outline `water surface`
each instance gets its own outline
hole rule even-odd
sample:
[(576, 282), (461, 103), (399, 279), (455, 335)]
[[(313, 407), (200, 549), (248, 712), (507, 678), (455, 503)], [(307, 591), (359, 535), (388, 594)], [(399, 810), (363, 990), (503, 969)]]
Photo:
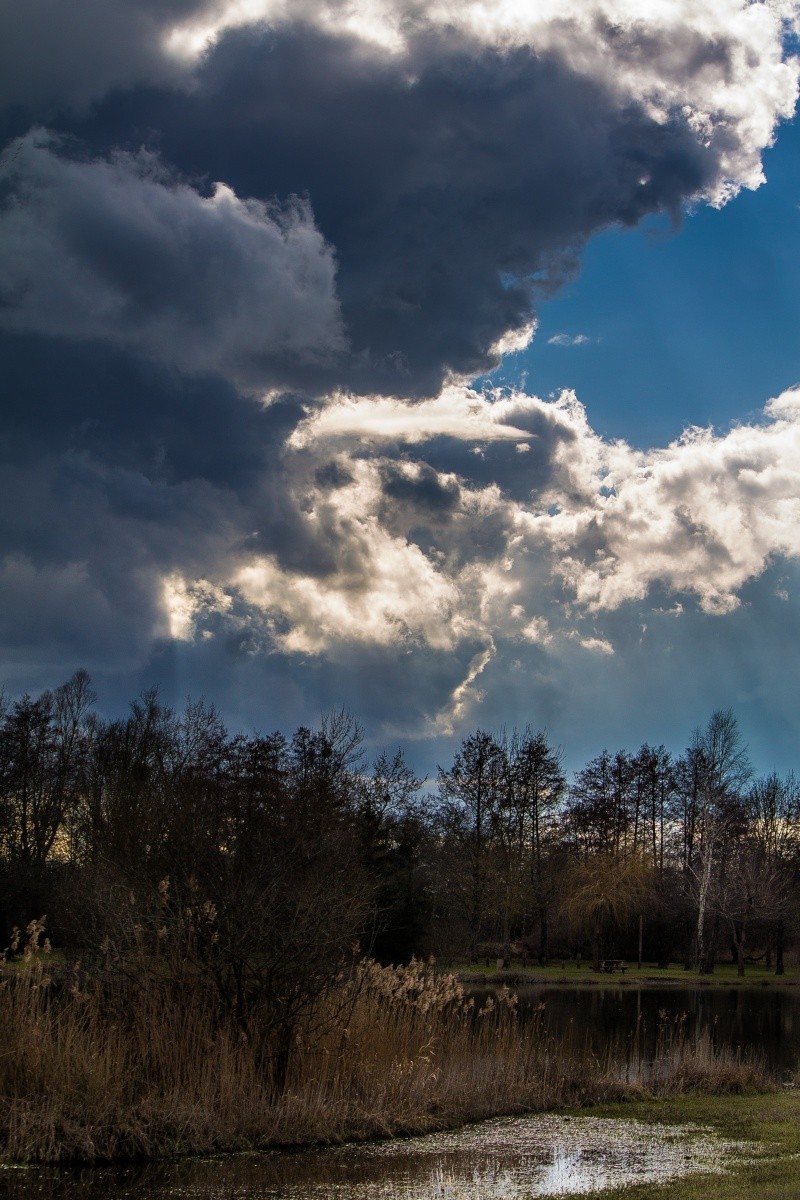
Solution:
[(529, 1197), (578, 1195), (623, 1184), (650, 1183), (689, 1173), (718, 1174), (748, 1147), (725, 1141), (700, 1127), (645, 1124), (638, 1121), (549, 1115), (493, 1120), (448, 1133), (382, 1143), (289, 1153), (276, 1152), (111, 1170), (58, 1171), (33, 1169), (0, 1171), (0, 1195), (5, 1200), (109, 1200), (256, 1200), (522, 1200)]
[(758, 1054), (779, 1074), (795, 1072), (800, 1064), (800, 988), (767, 989), (762, 987), (702, 988), (637, 988), (631, 985), (616, 987), (547, 987), (518, 989), (521, 1014), (540, 1021), (545, 1033), (578, 1049), (590, 1048), (601, 1054), (609, 1053), (623, 1065), (637, 1049), (643, 1058), (653, 1058), (658, 1038), (684, 1037), (692, 1044), (707, 1036), (715, 1047)]

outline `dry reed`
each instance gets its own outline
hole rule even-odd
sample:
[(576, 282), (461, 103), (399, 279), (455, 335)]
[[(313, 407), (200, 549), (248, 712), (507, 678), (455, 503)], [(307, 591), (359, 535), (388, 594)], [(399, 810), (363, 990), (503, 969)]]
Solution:
[(688, 1090), (723, 1091), (768, 1088), (767, 1074), (758, 1064), (715, 1050), (708, 1040), (693, 1044), (674, 1027), (662, 1037), (653, 1062), (634, 1051), (625, 1065), (584, 1048), (576, 1052), (547, 1038), (536, 1015), (518, 1018), (515, 996), (505, 988), (478, 1010), (452, 976), (438, 975), (423, 964), (388, 969), (366, 960), (339, 981), (323, 1003), (329, 1010), (315, 1012), (313, 1029), (298, 1029), (284, 1093), (276, 1098), (270, 1067), (269, 1045), (244, 1036), (221, 1014), (210, 990), (199, 982), (179, 993), (164, 980), (115, 990), (105, 982), (81, 983), (76, 975), (56, 979), (41, 962), (3, 983), (0, 1018), (0, 1157), (10, 1161), (93, 1162), (228, 1150), (267, 1145), (389, 1136), (447, 1127), (484, 1117)]

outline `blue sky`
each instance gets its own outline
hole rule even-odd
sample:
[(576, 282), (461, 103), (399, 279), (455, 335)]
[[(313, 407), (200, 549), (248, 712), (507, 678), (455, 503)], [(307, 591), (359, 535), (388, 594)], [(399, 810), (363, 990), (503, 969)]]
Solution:
[(799, 0), (542, 0), (541, 4), (435, 0), (75, 0), (0, 0), (0, 333), (0, 677), (11, 694), (53, 686), (82, 666), (93, 676), (103, 712), (116, 713), (152, 685), (172, 704), (204, 694), (234, 728), (287, 730), (342, 705), (361, 721), (372, 746), (400, 743), (427, 776), (473, 728), (544, 727), (575, 768), (602, 749), (662, 743), (679, 752), (716, 707), (734, 708), (759, 771), (799, 768), (800, 714), (795, 700), (800, 609), (800, 132), (797, 125)]
[[(595, 237), (584, 252), (579, 276), (541, 307), (538, 334), (529, 350), (509, 357), (491, 378), (516, 385), (525, 377), (528, 386), (543, 394), (574, 387), (589, 409), (595, 429), (609, 437), (623, 437), (641, 447), (667, 444), (692, 423), (727, 427), (732, 421), (749, 419), (765, 400), (800, 380), (800, 216), (800, 128), (794, 120), (779, 127), (775, 145), (762, 156), (767, 183), (755, 191), (745, 191), (720, 210), (700, 205), (685, 215), (677, 232), (665, 218), (653, 218), (634, 230), (610, 230)], [(562, 335), (589, 339), (577, 346), (551, 345), (549, 339)]]

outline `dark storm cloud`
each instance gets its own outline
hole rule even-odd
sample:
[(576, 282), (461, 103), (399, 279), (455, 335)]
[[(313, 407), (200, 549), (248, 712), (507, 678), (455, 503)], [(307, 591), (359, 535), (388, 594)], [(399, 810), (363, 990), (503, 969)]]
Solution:
[[(220, 639), (209, 639), (192, 646), (186, 644), (160, 645), (141, 677), (141, 687), (149, 685), (155, 676), (164, 682), (163, 695), (166, 701), (181, 706), (188, 691), (211, 698), (235, 728), (287, 731), (300, 724), (315, 725), (323, 713), (346, 708), (349, 712), (369, 715), (364, 721), (365, 735), (375, 745), (407, 741), (413, 757), (420, 732), (432, 736), (442, 732), (440, 713), (465, 675), (476, 646), (467, 644), (446, 652), (424, 647), (410, 648), (403, 655), (381, 646), (356, 646), (345, 654), (320, 657), (269, 655), (248, 650), (246, 641), (226, 644)], [(102, 687), (103, 695), (118, 696), (123, 705), (130, 697), (129, 679), (109, 674)], [(435, 763), (427, 753), (425, 769), (435, 778)]]
[(176, 63), (162, 51), (162, 31), (169, 22), (184, 18), (199, 7), (197, 0), (84, 0), (67, 4), (59, 0), (0, 0), (0, 107), (17, 106), (25, 113), (48, 116), (58, 111), (83, 108), (112, 89), (140, 83), (174, 80), (180, 73)]
[(174, 485), (201, 481), (246, 500), (257, 494), (273, 467), (285, 437), (294, 429), (304, 410), (290, 395), (265, 408), (217, 378), (188, 379), (124, 350), (97, 343), (6, 333), (0, 335), (0, 379), (4, 400), (0, 451), (15, 462), (28, 465), (46, 454), (86, 457)]
[(322, 363), (344, 349), (335, 291), (333, 256), (316, 229), (307, 204), (297, 200), (281, 206), (241, 200), (221, 184), (207, 198), (168, 173), (156, 157), (143, 152), (87, 162), (65, 156), (66, 145), (50, 134), (38, 130), (12, 144), (0, 164), (0, 324), (10, 329), (123, 344), (189, 373), (215, 373), (247, 387), (283, 384), (305, 364)]
[[(204, 55), (179, 57), (164, 49), (177, 24), (190, 18), (215, 21), (226, 6), (187, 1), (80, 3), (68, 27), (56, 0), (35, 0), (10, 12), (9, 98), (18, 100), (17, 121), (36, 119), (78, 134), (91, 160), (78, 165), (30, 135), (7, 170), (14, 220), (5, 224), (24, 250), (6, 281), (5, 322), (15, 327), (124, 341), (185, 371), (217, 371), (249, 387), (302, 386), (319, 395), (334, 387), (412, 397), (434, 394), (449, 371), (472, 376), (495, 364), (503, 336), (528, 327), (533, 306), (577, 269), (578, 253), (593, 232), (613, 224), (633, 225), (655, 210), (678, 215), (687, 199), (704, 193), (718, 198), (757, 178), (758, 154), (794, 89), (793, 71), (777, 62), (778, 19), (750, 11), (682, 20), (674, 13), (633, 18), (625, 6), (566, 5), (559, 19), (520, 14), (504, 34), (480, 33), (471, 8), (444, 28), (435, 9), (401, 0), (378, 7), (376, 21), (401, 38), (392, 53), (347, 24), (359, 7), (309, 1), (293, 7), (265, 2), (247, 26), (233, 10), (212, 33)], [(746, 122), (740, 93), (749, 79), (754, 96)], [(64, 60), (59, 72), (46, 64), (55, 44)], [(45, 263), (52, 262), (54, 288), (47, 291)], [(64, 205), (78, 210), (66, 227)], [(28, 76), (10, 68), (27, 61)]]
[(394, 463), (383, 463), (381, 471), (384, 495), (391, 503), (408, 508), (414, 513), (437, 520), (445, 519), (452, 513), (458, 502), (459, 490), (454, 479), (443, 480), (427, 463), (418, 464), (411, 472)]
[[(534, 501), (552, 482), (555, 452), (561, 444), (572, 440), (573, 434), (569, 428), (554, 421), (545, 419), (537, 414), (526, 415), (528, 420), (519, 423), (521, 429), (533, 432), (529, 440), (514, 442), (503, 440), (483, 443), (477, 440), (474, 444), (437, 437), (425, 446), (425, 458), (435, 469), (452, 471), (477, 486), (498, 485), (505, 495), (522, 502)], [(514, 425), (518, 421), (513, 416), (509, 418)]]
[(129, 663), (148, 655), (153, 637), (166, 636), (163, 581), (175, 571), (196, 578), (226, 576), (264, 540), (280, 561), (317, 560), (322, 556), (298, 507), (281, 460), (283, 444), (304, 411), (290, 396), (265, 408), (218, 380), (188, 380), (120, 349), (35, 336), (6, 334), (0, 338), (0, 391), (4, 397), (0, 457), (0, 659), (12, 664), (20, 653), (55, 663)]
[(346, 465), (335, 460), (331, 460), (318, 467), (314, 474), (314, 481), (321, 489), (336, 489), (347, 485), (353, 482), (353, 475)]
[[(107, 558), (122, 579), (131, 562), (151, 560), (149, 569), (156, 588), (163, 573), (178, 569), (200, 576), (229, 572), (245, 556), (268, 552), (284, 567), (321, 577), (354, 551), (347, 544), (347, 527), (325, 509), (324, 498), (351, 479), (344, 464), (320, 464), (318, 456), (286, 454), (285, 444), (306, 410), (289, 394), (265, 407), (218, 379), (187, 379), (130, 353), (106, 346), (7, 334), (0, 337), (0, 388), (5, 396), (0, 456), (30, 490), (23, 503), (14, 488), (6, 488), (0, 499), (0, 544), (8, 550), (66, 561)], [(118, 520), (135, 529), (138, 548), (133, 554), (115, 530)], [(58, 474), (60, 493), (39, 472), (45, 460)], [(307, 520), (307, 508), (321, 496), (319, 522)]]
[(224, 36), (199, 69), (193, 90), (139, 93), (111, 98), (81, 131), (91, 144), (133, 144), (150, 136), (165, 158), (190, 175), (225, 180), (240, 196), (309, 195), (319, 229), (337, 251), (339, 294), (353, 354), (345, 369), (331, 372), (330, 382), (406, 395), (434, 392), (448, 369), (475, 374), (497, 361), (490, 348), (503, 334), (528, 322), (533, 298), (554, 288), (575, 265), (575, 252), (594, 231), (614, 222), (632, 224), (661, 207), (673, 211), (717, 174), (718, 163), (678, 112), (664, 125), (632, 102), (623, 105), (605, 82), (579, 76), (559, 57), (521, 49), (502, 52), (451, 34), (418, 36), (404, 56), (383, 56), (354, 39), (298, 26), (273, 32), (244, 29)]

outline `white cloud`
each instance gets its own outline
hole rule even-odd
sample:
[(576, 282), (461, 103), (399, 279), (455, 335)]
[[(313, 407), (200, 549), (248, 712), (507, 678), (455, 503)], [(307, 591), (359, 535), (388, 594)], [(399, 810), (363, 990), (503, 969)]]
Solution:
[(383, 534), (371, 520), (362, 524), (361, 536), (369, 542), (370, 555), (363, 574), (355, 578), (340, 574), (324, 579), (281, 568), (273, 557), (261, 557), (242, 569), (232, 583), (248, 603), (266, 616), (275, 645), (284, 651), (314, 655), (334, 651), (338, 646), (359, 643), (384, 646), (420, 639), (435, 649), (450, 649), (457, 643), (460, 624), (457, 588), (417, 548)]
[[(332, 635), (385, 642), (414, 633), (440, 647), (458, 640), (456, 613), (461, 614), (463, 636), (508, 634), (544, 644), (560, 633), (572, 636), (584, 613), (600, 613), (643, 598), (657, 585), (679, 596), (694, 595), (706, 613), (727, 613), (738, 605), (741, 586), (761, 573), (775, 554), (800, 555), (800, 390), (789, 391), (767, 403), (763, 421), (720, 433), (693, 429), (663, 450), (639, 451), (623, 442), (607, 443), (591, 429), (582, 405), (570, 391), (551, 402), (517, 394), (492, 402), (468, 389), (451, 388), (436, 401), (403, 409), (394, 401), (338, 401), (302, 426), (296, 445), (325, 455), (325, 446), (338, 436), (372, 439), (382, 436), (412, 446), (445, 431), (466, 440), (517, 437), (532, 413), (549, 421), (562, 435), (554, 439), (547, 481), (526, 503), (505, 496), (502, 483), (478, 487), (464, 477), (455, 514), (441, 532), (438, 558), (429, 557), (394, 528), (391, 537), (380, 525), (379, 460), (359, 462), (359, 479), (334, 493), (339, 522), (362, 547), (359, 578), (283, 578), (269, 563), (242, 577), (249, 599), (259, 595), (301, 631), (281, 636), (284, 644), (320, 649)], [(548, 605), (557, 586), (571, 596), (572, 607), (554, 624), (553, 613), (536, 612), (536, 592)], [(483, 550), (470, 562), (470, 544), (483, 547), (487, 522), (499, 522), (491, 564)], [(604, 637), (580, 635), (583, 648), (613, 653)], [(402, 478), (420, 479), (419, 471), (405, 463)], [(414, 514), (408, 522), (425, 521), (425, 514)]]
[(169, 634), (172, 640), (190, 642), (197, 636), (199, 620), (212, 614), (225, 614), (232, 608), (232, 598), (221, 588), (204, 579), (189, 582), (178, 573), (172, 573), (163, 582), (163, 601), (166, 612)]
[(374, 464), (359, 463), (351, 483), (327, 494), (323, 491), (308, 494), (304, 502), (306, 523), (319, 526), (324, 540), (335, 552), (335, 568), (318, 574), (282, 566), (275, 556), (259, 556), (244, 565), (228, 584), (267, 619), (275, 644), (285, 651), (317, 655), (343, 644), (389, 645), (417, 640), (438, 649), (451, 649), (470, 629), (470, 616), (462, 610), (459, 583), (415, 545), (383, 528), (379, 522), (380, 481)]
[[(543, 410), (565, 435), (554, 443), (551, 480), (530, 505), (503, 498), (502, 488), (462, 488), (461, 520), (479, 527), (484, 504), (507, 515), (505, 542), (497, 547), (497, 563), (504, 562), (511, 586), (525, 589), (524, 578), (515, 565), (521, 553), (538, 562), (549, 557), (552, 580), (560, 580), (580, 610), (595, 614), (644, 597), (656, 584), (678, 595), (694, 595), (708, 613), (725, 613), (737, 607), (742, 585), (761, 574), (774, 555), (800, 556), (800, 389), (787, 392), (768, 403), (762, 422), (738, 426), (720, 436), (709, 430), (691, 430), (666, 448), (641, 453), (622, 442), (606, 443), (590, 428), (583, 408), (570, 392), (551, 402), (513, 396), (495, 405), (499, 420), (529, 410)], [(486, 620), (489, 589), (483, 589), (483, 606), (474, 615), (489, 636), (507, 624), (507, 596), (492, 607), (493, 620)], [(543, 629), (534, 612), (522, 635), (539, 641)], [(609, 652), (604, 639), (583, 639), (585, 647)], [(472, 416), (479, 423), (488, 416), (482, 405)]]
[[(477, 680), (487, 678), (492, 661), (525, 646), (551, 660), (582, 655), (616, 660), (619, 625), (610, 616), (627, 605), (635, 606), (635, 629), (670, 616), (677, 627), (697, 610), (722, 616), (736, 609), (743, 586), (763, 573), (775, 557), (800, 559), (800, 388), (786, 392), (766, 405), (762, 420), (721, 433), (693, 429), (667, 447), (645, 452), (599, 438), (572, 392), (550, 402), (516, 393), (494, 400), (455, 386), (436, 402), (408, 408), (409, 424), (400, 418), (399, 402), (347, 401), (348, 420), (342, 421), (342, 399), (333, 402), (330, 426), (323, 414), (308, 421), (286, 461), (300, 528), (295, 537), (325, 548), (326, 561), (299, 566), (276, 553), (241, 553), (237, 565), (211, 581), (169, 577), (164, 602), (173, 637), (185, 640), (207, 635), (209, 612), (220, 626), (249, 624), (273, 650), (346, 662), (356, 646), (396, 652), (420, 647), (448, 655), (469, 651), (461, 680), (449, 691), (427, 731), (453, 730), (481, 698)], [(487, 464), (462, 451), (460, 474), (434, 469), (423, 460), (422, 439), (442, 432), (441, 414), (466, 442), (470, 421), (487, 433), (510, 424), (516, 436), (534, 421), (554, 434), (524, 445), (546, 446), (550, 459), (526, 499), (509, 495), (504, 477), (480, 483), (469, 474)], [(335, 444), (343, 429), (351, 440), (346, 454)]]
[(593, 340), (589, 336), (582, 334), (571, 335), (564, 333), (559, 333), (548, 338), (548, 345), (552, 345), (564, 347), (568, 347), (584, 345), (589, 343)]
[(532, 319), (521, 327), (517, 329), (511, 329), (504, 334), (490, 347), (489, 354), (495, 357), (502, 358), (507, 355), (523, 351), (529, 347), (533, 340), (539, 323), (536, 319)]
[(546, 646), (552, 644), (553, 640), (553, 635), (550, 630), (547, 620), (543, 617), (534, 617), (520, 630), (520, 635), (524, 640)]
[(574, 406), (569, 416), (579, 433), (575, 440), (558, 443), (556, 480), (547, 497), (559, 510), (523, 516), (532, 534), (559, 551), (557, 570), (579, 603), (590, 611), (615, 608), (627, 601), (645, 597), (652, 586), (659, 583), (676, 593), (694, 593), (707, 613), (725, 613), (739, 605), (738, 592), (748, 580), (760, 575), (773, 555), (800, 556), (800, 390), (792, 390), (767, 403), (762, 423), (738, 426), (720, 436), (709, 430), (692, 429), (665, 449), (639, 453), (621, 442), (606, 444), (581, 421)]
[(449, 699), (426, 728), (425, 732), (428, 736), (451, 735), (468, 721), (471, 708), (483, 698), (480, 690), (474, 687), (475, 682), (485, 670), (494, 656), (495, 648), (493, 643), (477, 653), (470, 662), (466, 674), (453, 690)]
[(614, 650), (613, 646), (607, 639), (595, 637), (579, 637), (579, 643), (584, 649), (606, 655), (614, 655)]
[(519, 441), (532, 435), (509, 421), (512, 411), (507, 400), (474, 391), (465, 385), (450, 385), (438, 397), (412, 405), (397, 398), (338, 396), (300, 425), (290, 439), (290, 445), (297, 449), (324, 440), (347, 439), (368, 442), (401, 442), (412, 445), (442, 436), (468, 441)]

